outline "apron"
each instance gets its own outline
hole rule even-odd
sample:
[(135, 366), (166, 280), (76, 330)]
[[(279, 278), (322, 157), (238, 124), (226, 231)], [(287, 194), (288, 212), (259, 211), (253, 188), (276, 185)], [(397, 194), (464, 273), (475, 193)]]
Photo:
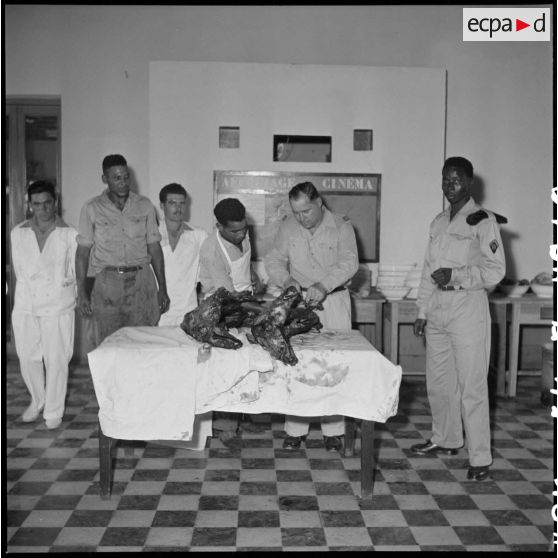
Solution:
[(248, 236), (247, 235), (242, 244), (243, 250), (243, 254), (239, 259), (232, 261), (231, 260), (221, 240), (221, 236), (217, 231), (217, 239), (226, 260), (230, 266), (231, 270), (231, 278), (235, 292), (240, 292), (247, 291), (252, 289), (251, 272), (250, 264), (251, 262), (251, 248)]

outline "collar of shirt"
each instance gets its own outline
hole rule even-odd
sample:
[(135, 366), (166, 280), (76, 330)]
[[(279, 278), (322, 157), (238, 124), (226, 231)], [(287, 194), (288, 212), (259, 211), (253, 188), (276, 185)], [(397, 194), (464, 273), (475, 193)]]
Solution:
[[(476, 203), (472, 197), (471, 196), (467, 202), (464, 205), (456, 214), (454, 218), (458, 216), (466, 216), (475, 211), (479, 208)], [(451, 212), (451, 205), (444, 210), (443, 214), (447, 217), (449, 221)]]
[[(168, 231), (164, 217), (161, 217), (159, 227), (161, 234), (162, 239), (161, 240), (161, 246), (165, 243), (169, 243)], [(184, 232), (190, 232), (194, 230), (187, 222), (183, 221), (179, 229), (180, 235)]]
[(314, 233), (312, 233), (307, 229), (300, 224), (295, 218), (295, 220), (301, 230), (302, 234), (304, 234), (310, 237), (316, 237), (327, 230), (332, 228), (335, 229), (336, 227), (334, 217), (331, 211), (324, 207), (324, 214), (322, 220), (316, 229)]
[[(56, 215), (55, 218), (54, 224), (55, 228), (64, 228), (68, 227), (68, 226), (62, 218), (58, 215)], [(21, 226), (23, 228), (31, 228), (34, 230), (38, 230), (32, 218), (24, 222)]]

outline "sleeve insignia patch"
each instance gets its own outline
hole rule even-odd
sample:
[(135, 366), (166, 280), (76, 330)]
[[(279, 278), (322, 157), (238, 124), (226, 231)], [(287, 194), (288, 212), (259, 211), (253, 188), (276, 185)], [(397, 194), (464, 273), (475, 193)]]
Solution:
[(493, 253), (495, 253), (498, 248), (499, 245), (497, 241), (495, 239), (491, 241), (489, 245)]

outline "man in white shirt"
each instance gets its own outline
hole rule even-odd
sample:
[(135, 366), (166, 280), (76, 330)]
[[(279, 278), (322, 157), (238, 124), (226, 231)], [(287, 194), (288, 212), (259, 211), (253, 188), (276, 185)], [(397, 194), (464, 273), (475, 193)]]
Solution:
[(58, 428), (62, 422), (67, 388), (68, 365), (73, 353), (75, 308), (76, 304), (75, 256), (77, 231), (65, 223), (56, 213), (56, 197), (55, 186), (50, 182), (40, 180), (28, 186), (27, 195), (32, 217), (14, 227), (11, 232), (11, 250), (16, 283), (12, 321), (16, 350), (20, 363), (22, 377), (31, 396), (31, 403), (22, 416), (23, 422), (35, 422), (42, 412), (48, 429)]
[(187, 192), (181, 184), (172, 183), (163, 187), (159, 194), (160, 206), (164, 216), (158, 227), (161, 234), (161, 246), (164, 258), (167, 292), (171, 302), (168, 312), (161, 315), (158, 326), (175, 325), (179, 326), (183, 319), (184, 315), (197, 307), (197, 289), (199, 270), (199, 259), (201, 247), (208, 235), (204, 230), (195, 227), (185, 222), (187, 203)]

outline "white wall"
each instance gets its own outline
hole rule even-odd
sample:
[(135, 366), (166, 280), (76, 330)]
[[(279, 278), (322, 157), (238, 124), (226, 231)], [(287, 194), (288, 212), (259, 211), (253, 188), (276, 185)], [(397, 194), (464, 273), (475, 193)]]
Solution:
[[(456, 6), (94, 6), (5, 5), (5, 90), (7, 95), (60, 95), (62, 104), (62, 182), (67, 220), (77, 224), (80, 207), (85, 200), (101, 191), (101, 160), (106, 153), (123, 152), (136, 173), (139, 191), (152, 194), (154, 187), (149, 185), (149, 61), (202, 61), (421, 67), (448, 69), (446, 154), (470, 157), (484, 186), (484, 204), (510, 218), (504, 230), (513, 275), (530, 278), (551, 266), (547, 250), (552, 241), (550, 190), (552, 185), (552, 54), (551, 43), (463, 43), (461, 39), (462, 9)], [(418, 168), (416, 188), (396, 202), (407, 208), (420, 206), (424, 190), (440, 189), (440, 183), (423, 183)], [(406, 165), (406, 152), (400, 152), (401, 165)]]
[[(445, 91), (445, 71), (436, 69), (322, 65), (253, 64), (203, 62), (152, 62), (150, 69), (150, 197), (155, 198), (163, 184), (175, 181), (183, 183), (192, 196), (191, 221), (195, 226), (213, 225), (213, 170), (221, 170), (350, 173), (381, 173), (380, 262), (422, 262), (426, 243), (425, 226), (440, 209), (439, 188), (424, 189), (419, 205), (401, 202), (416, 196), (416, 183), (437, 183), (444, 154)], [(273, 162), (273, 134), (330, 136), (332, 140), (332, 162), (295, 163)], [(240, 147), (236, 149), (219, 149), (218, 135), (219, 125), (240, 127)], [(373, 151), (353, 151), (353, 129), (373, 128)], [(401, 164), (400, 153), (406, 153), (405, 164)]]

